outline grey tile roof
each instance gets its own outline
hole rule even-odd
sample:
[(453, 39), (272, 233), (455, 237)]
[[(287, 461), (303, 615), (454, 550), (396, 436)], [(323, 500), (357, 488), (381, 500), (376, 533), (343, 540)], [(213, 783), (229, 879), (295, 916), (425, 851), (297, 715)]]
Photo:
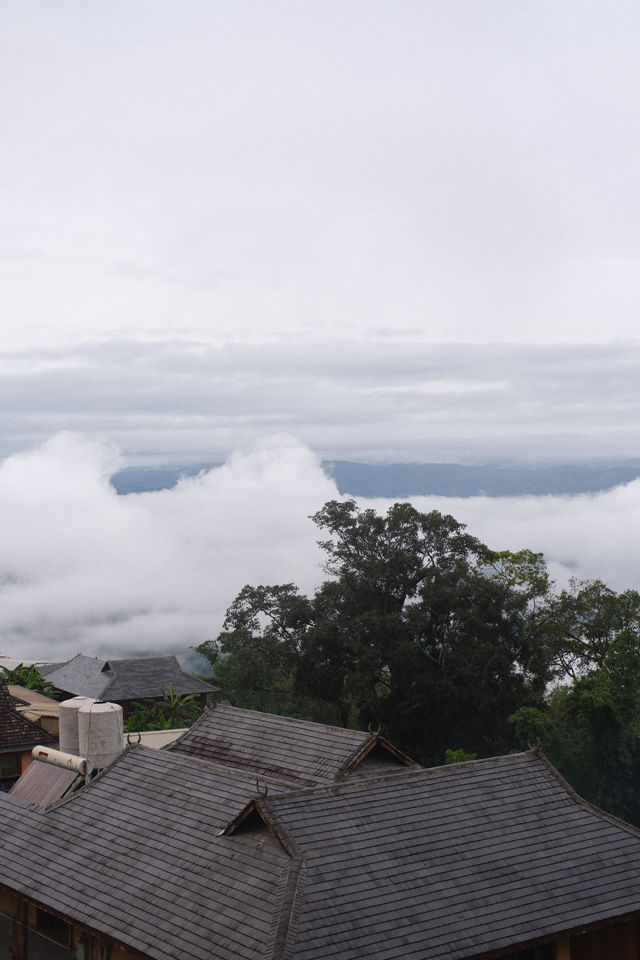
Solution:
[(78, 654), (65, 663), (46, 665), (39, 668), (39, 673), (60, 690), (75, 695), (99, 698), (106, 684), (110, 681), (111, 677), (106, 678), (103, 672), (106, 661)]
[(640, 832), (583, 803), (536, 752), (427, 770), (403, 770), (393, 775), (293, 791), (277, 781), (261, 781), (269, 794), (256, 797), (255, 776), (178, 754), (134, 746), (84, 790), (44, 811), (25, 806), (24, 800), (0, 794), (0, 883), (157, 960), (406, 960), (463, 960), (640, 911)]
[[(216, 704), (209, 709), (190, 730), (165, 749), (199, 757), (206, 760), (276, 778), (298, 786), (328, 784), (347, 773), (366, 751), (371, 751), (372, 765), (374, 748), (379, 747), (389, 757), (385, 766), (412, 763), (399, 752), (389, 752), (385, 741), (376, 734), (342, 728), (238, 708), (223, 704)], [(376, 765), (386, 763), (376, 753)]]
[(106, 666), (113, 674), (113, 679), (103, 692), (103, 699), (122, 700), (135, 700), (147, 697), (159, 697), (168, 692), (170, 683), (175, 693), (181, 695), (218, 692), (219, 688), (188, 674), (182, 670), (176, 656), (167, 656), (136, 659), (109, 659)]
[(217, 835), (232, 813), (238, 813), (256, 793), (255, 778), (202, 763), (191, 758), (133, 746), (89, 786), (45, 811), (25, 807), (18, 798), (0, 794), (0, 882), (48, 907), (159, 960), (254, 960), (265, 955), (273, 936), (291, 859), (271, 834), (239, 839)]
[(533, 752), (497, 759), (404, 773), (392, 777), (282, 795), (259, 801), (265, 815), (304, 856), (288, 941), (282, 956), (290, 960), (342, 960), (420, 958), (424, 960), (453, 960), (476, 956), (640, 910), (640, 832), (594, 809), (576, 797), (545, 760)]
[(170, 683), (176, 694), (209, 693), (217, 692), (218, 688), (188, 674), (182, 670), (176, 656), (102, 660), (78, 654), (66, 663), (40, 668), (42, 675), (59, 689), (74, 695), (81, 695), (112, 701), (140, 700), (159, 697), (168, 692)]

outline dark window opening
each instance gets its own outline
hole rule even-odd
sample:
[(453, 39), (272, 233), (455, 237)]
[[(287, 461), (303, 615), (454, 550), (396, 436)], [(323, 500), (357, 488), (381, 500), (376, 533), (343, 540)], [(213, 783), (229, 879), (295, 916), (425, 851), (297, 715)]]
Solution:
[(552, 960), (555, 956), (555, 949), (553, 944), (546, 944), (513, 953), (499, 957), (501, 960)]
[(71, 940), (71, 928), (69, 923), (61, 918), (37, 907), (35, 925), (37, 930), (49, 939), (65, 947), (69, 947)]
[(0, 779), (15, 779), (19, 777), (19, 758), (17, 754), (0, 754)]

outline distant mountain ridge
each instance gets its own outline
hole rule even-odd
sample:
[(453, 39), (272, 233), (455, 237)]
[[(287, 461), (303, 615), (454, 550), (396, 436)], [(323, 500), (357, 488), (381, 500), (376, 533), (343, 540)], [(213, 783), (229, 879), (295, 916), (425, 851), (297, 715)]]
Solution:
[[(499, 497), (534, 495), (572, 495), (602, 491), (640, 478), (640, 460), (631, 460), (613, 464), (572, 464), (533, 466), (471, 465), (451, 463), (408, 463), (370, 464), (339, 460), (322, 461), (325, 472), (334, 479), (340, 493), (363, 497), (402, 498), (412, 496), (427, 495), (465, 498), (477, 496)], [(130, 467), (119, 471), (111, 477), (111, 482), (119, 495), (170, 489), (183, 477), (193, 476), (222, 465), (218, 463), (201, 463), (183, 466)]]

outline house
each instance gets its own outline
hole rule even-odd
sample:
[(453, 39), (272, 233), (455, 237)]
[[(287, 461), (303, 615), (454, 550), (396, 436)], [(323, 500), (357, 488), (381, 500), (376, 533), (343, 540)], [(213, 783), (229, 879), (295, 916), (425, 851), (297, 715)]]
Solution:
[(0, 791), (8, 790), (12, 784), (24, 771), (31, 762), (32, 758), (31, 750), (39, 744), (57, 744), (57, 738), (39, 725), (21, 714), (5, 683), (0, 682)]
[(104, 660), (79, 654), (66, 662), (38, 666), (39, 673), (57, 688), (70, 697), (80, 695), (120, 704), (126, 721), (134, 703), (159, 701), (172, 688), (176, 695), (196, 694), (199, 705), (204, 707), (208, 695), (220, 692), (218, 688), (189, 674), (182, 670), (175, 656), (154, 657), (133, 659), (114, 659)]
[[(43, 810), (11, 795), (0, 795), (0, 957), (102, 960), (406, 960), (506, 960), (630, 960), (639, 956), (640, 878), (640, 831), (590, 806), (576, 795), (538, 751), (429, 769), (399, 763), (380, 773), (338, 763), (344, 742), (321, 724), (322, 731), (301, 730), (317, 748), (324, 738), (329, 770), (325, 782), (299, 788), (257, 769), (231, 767), (174, 749), (129, 748), (101, 775), (71, 796)], [(318, 773), (319, 749), (308, 768), (298, 759), (288, 773)], [(229, 729), (234, 715), (224, 710), (217, 716)], [(238, 750), (242, 737), (231, 735), (229, 749)], [(238, 730), (248, 725), (238, 713)]]

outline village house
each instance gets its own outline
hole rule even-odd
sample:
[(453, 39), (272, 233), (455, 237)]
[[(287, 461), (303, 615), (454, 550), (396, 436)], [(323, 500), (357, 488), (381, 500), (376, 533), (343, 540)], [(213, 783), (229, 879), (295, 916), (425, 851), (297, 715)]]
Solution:
[(0, 960), (241, 960), (446, 960), (630, 960), (638, 957), (638, 918), (640, 914), (640, 832), (580, 800), (538, 751), (429, 769), (419, 768), (376, 734), (345, 730), (218, 705), (168, 750), (129, 747), (92, 782), (46, 809), (12, 795), (0, 795)]
[(163, 698), (171, 688), (176, 695), (196, 695), (196, 701), (202, 709), (205, 705), (208, 696), (220, 692), (218, 688), (183, 671), (176, 657), (172, 656), (105, 660), (78, 654), (66, 662), (38, 666), (39, 673), (55, 687), (69, 697), (85, 696), (122, 705), (125, 723), (135, 703), (151, 704)]

